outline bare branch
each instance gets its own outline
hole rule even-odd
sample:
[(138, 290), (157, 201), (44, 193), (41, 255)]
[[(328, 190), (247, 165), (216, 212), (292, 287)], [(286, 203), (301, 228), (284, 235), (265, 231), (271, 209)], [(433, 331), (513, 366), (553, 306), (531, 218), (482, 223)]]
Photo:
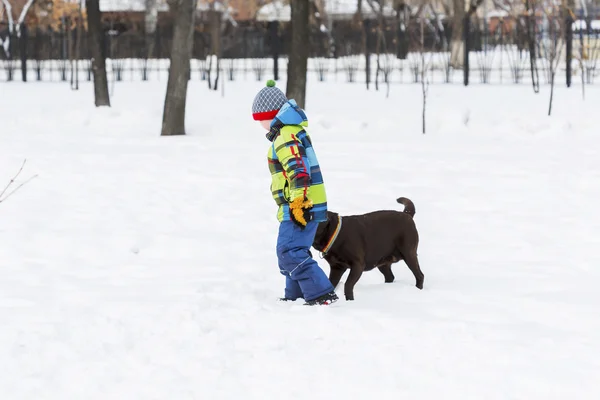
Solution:
[(28, 0), (28, 1), (23, 8), (19, 17), (17, 24), (20, 25), (25, 21), (25, 18), (29, 10), (36, 0)]
[(232, 16), (230, 11), (229, 0), (222, 0), (221, 3), (223, 6), (224, 10), (222, 16), (222, 20), (226, 20), (232, 24), (232, 26), (237, 27), (238, 25), (237, 21)]
[(3, 3), (6, 11), (8, 21), (9, 29), (9, 34), (13, 32), (14, 28), (14, 22), (12, 14), (12, 8), (9, 2), (9, 0), (2, 0)]
[(478, 7), (483, 4), (483, 1), (485, 0), (473, 0), (475, 1), (471, 1), (470, 4), (468, 12), (468, 16), (470, 17), (476, 12)]
[(427, 78), (427, 71), (429, 70), (432, 57), (431, 53), (425, 51), (425, 44), (424, 40), (425, 32), (425, 18), (421, 14), (425, 8), (420, 7), (418, 16), (420, 24), (420, 50), (419, 50), (421, 61), (421, 72), (422, 100), (422, 134), (426, 134), (426, 115), (427, 99), (429, 87), (429, 81)]
[(22, 187), (33, 179), (38, 176), (37, 174), (28, 179), (24, 182), (22, 183), (4, 197), (3, 197), (9, 188), (13, 185), (15, 181), (21, 173), (22, 172), (26, 162), (26, 158), (22, 164), (19, 170), (16, 174), (9, 182), (0, 194), (0, 203), (4, 202), (6, 200), (10, 197)]
[(36, 0), (28, 0), (28, 1), (23, 8), (20, 15), (16, 25), (16, 30), (18, 38), (19, 37), (21, 36), (21, 27), (25, 20), (27, 14), (32, 5), (34, 4)]

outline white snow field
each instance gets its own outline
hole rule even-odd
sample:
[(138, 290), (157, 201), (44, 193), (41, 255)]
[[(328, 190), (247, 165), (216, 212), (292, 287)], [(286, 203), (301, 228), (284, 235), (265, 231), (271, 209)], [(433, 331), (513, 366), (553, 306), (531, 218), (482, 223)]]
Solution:
[[(197, 80), (190, 83), (187, 136), (159, 137), (166, 82), (116, 83), (111, 109), (94, 109), (91, 84), (74, 93), (66, 84), (0, 83), (0, 187), (7, 183), (27, 157), (27, 164), (12, 188), (37, 173), (35, 178), (0, 205), (0, 399), (116, 400), (257, 399), (261, 400), (404, 399), (600, 399), (600, 118), (600, 87), (589, 86), (582, 102), (580, 88), (557, 85), (554, 116), (546, 116), (549, 87), (536, 96), (529, 85), (432, 85), (429, 90), (428, 134), (420, 134), (421, 86), (393, 85), (389, 99), (358, 84), (309, 82), (307, 109), (312, 137), (324, 174), (331, 209), (346, 215), (381, 209), (402, 209), (394, 200), (401, 195), (414, 200), (420, 238), (419, 254), (426, 287), (420, 292), (403, 261), (393, 267), (397, 282), (386, 285), (378, 270), (365, 273), (355, 288), (356, 300), (322, 308), (276, 302), (285, 285), (274, 254), (277, 229), (266, 156), (269, 144), (249, 111), (262, 82), (226, 82), (225, 98)], [(328, 274), (326, 261), (317, 259)]]

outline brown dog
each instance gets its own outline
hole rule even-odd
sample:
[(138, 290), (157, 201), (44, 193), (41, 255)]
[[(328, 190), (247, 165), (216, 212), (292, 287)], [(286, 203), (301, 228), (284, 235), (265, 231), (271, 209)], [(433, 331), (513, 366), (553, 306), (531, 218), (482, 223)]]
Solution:
[(329, 279), (335, 288), (346, 270), (350, 267), (350, 273), (345, 284), (345, 294), (346, 300), (354, 300), (353, 289), (364, 271), (369, 271), (377, 267), (385, 277), (385, 282), (390, 283), (394, 281), (391, 265), (403, 259), (415, 277), (417, 288), (423, 289), (424, 275), (420, 268), (417, 255), (419, 236), (413, 218), (415, 214), (415, 207), (411, 200), (401, 197), (396, 200), (405, 207), (403, 212), (388, 210), (377, 211), (361, 215), (340, 217), (337, 213), (328, 212), (328, 220), (319, 224), (313, 244), (314, 248), (323, 253), (324, 259), (329, 263), (331, 270)]

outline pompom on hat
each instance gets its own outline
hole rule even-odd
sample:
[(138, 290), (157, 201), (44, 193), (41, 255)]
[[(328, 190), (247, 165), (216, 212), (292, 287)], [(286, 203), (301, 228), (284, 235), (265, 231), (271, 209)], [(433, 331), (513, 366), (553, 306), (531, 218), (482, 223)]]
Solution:
[(252, 115), (254, 120), (258, 121), (262, 121), (274, 119), (278, 112), (288, 100), (285, 94), (278, 88), (277, 88), (274, 80), (269, 80), (264, 88), (263, 87), (255, 97), (252, 107)]

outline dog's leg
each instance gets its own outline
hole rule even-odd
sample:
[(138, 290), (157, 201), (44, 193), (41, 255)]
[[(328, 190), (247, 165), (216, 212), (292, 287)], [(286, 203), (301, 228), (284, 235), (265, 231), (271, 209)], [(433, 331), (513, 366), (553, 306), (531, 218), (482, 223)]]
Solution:
[(392, 272), (391, 265), (392, 264), (387, 264), (385, 265), (377, 267), (384, 276), (386, 284), (387, 283), (391, 283), (393, 282), (395, 278)]
[(332, 266), (331, 266), (330, 270), (329, 279), (334, 288), (338, 285), (346, 269), (340, 266), (334, 266), (336, 265)]
[(416, 287), (423, 290), (424, 276), (421, 270), (416, 253), (416, 251), (410, 251), (404, 255), (404, 260), (411, 271), (415, 277), (416, 281)]
[(351, 267), (350, 273), (347, 280), (345, 284), (345, 297), (347, 301), (354, 300), (354, 296), (353, 289), (355, 285), (361, 277), (363, 270), (362, 266), (359, 264), (353, 264)]

